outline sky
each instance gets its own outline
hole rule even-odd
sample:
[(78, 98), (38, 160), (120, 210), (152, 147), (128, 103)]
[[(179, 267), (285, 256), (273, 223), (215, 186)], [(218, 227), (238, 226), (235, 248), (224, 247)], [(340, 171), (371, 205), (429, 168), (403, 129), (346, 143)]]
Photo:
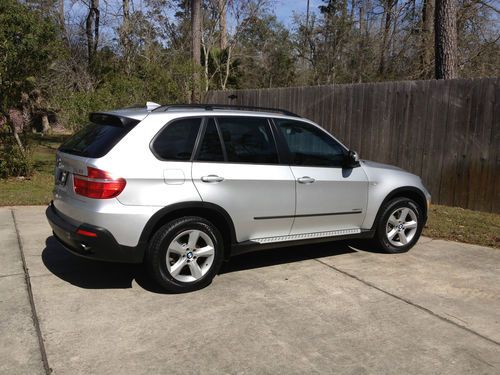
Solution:
[[(307, 6), (307, 0), (278, 0), (274, 8), (274, 11), (279, 21), (283, 23), (288, 27), (292, 21), (294, 12), (298, 14), (305, 14)], [(319, 12), (318, 7), (323, 4), (322, 0), (310, 0), (310, 12)]]
[[(287, 27), (292, 27), (293, 19), (294, 14), (306, 14), (307, 4), (307, 0), (274, 0), (274, 5), (271, 10), (275, 13), (279, 21), (283, 23)], [(79, 1), (71, 0), (65, 0), (66, 20), (70, 22), (77, 20), (80, 22), (85, 16), (88, 11), (85, 5)], [(100, 4), (106, 7), (106, 9), (101, 9), (101, 14), (106, 18), (106, 14), (108, 12), (112, 14), (120, 14), (121, 0), (112, 0)], [(323, 4), (323, 0), (310, 0), (310, 13), (318, 13), (319, 11), (318, 7)], [(104, 32), (108, 30), (112, 35), (113, 21), (108, 19), (107, 18), (106, 23), (101, 25)], [(132, 9), (136, 6), (143, 3), (143, 0), (132, 0)]]

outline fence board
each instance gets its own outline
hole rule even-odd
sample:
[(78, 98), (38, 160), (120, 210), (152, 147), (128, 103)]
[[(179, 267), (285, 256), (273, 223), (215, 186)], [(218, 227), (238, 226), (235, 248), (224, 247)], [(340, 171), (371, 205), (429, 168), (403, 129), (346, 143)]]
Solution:
[[(214, 91), (208, 93), (206, 103), (239, 104), (283, 108), (315, 121), (333, 134), (346, 145), (359, 151), (363, 158), (397, 165), (421, 176), (433, 196), (433, 202), (467, 208), (500, 213), (500, 78), (484, 78), (443, 81), (414, 81), (285, 88), (258, 90)], [(227, 97), (233, 93), (238, 97), (232, 100)]]

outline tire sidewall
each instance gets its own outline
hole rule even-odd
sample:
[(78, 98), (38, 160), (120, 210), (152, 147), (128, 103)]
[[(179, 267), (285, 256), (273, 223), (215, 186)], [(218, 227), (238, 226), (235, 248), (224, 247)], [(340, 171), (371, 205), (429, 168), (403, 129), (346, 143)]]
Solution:
[[(148, 261), (154, 277), (161, 286), (170, 291), (178, 293), (187, 292), (199, 289), (209, 285), (219, 270), (223, 260), (223, 241), (218, 229), (205, 219), (197, 217), (188, 217), (175, 220), (161, 227), (153, 237), (149, 247), (149, 257)], [(193, 229), (200, 230), (207, 234), (213, 242), (215, 254), (213, 263), (209, 271), (201, 279), (191, 282), (183, 282), (175, 279), (170, 273), (167, 268), (166, 259), (166, 255), (168, 247), (175, 237), (184, 231)]]
[[(389, 201), (385, 206), (377, 224), (377, 239), (384, 251), (391, 253), (402, 253), (406, 252), (412, 248), (418, 240), (423, 229), (424, 222), (422, 209), (412, 199), (406, 198), (396, 198), (396, 199)], [(390, 215), (399, 208), (404, 208), (404, 207), (412, 209), (417, 216), (417, 230), (414, 236), (410, 242), (403, 246), (395, 246), (390, 243), (386, 233), (386, 225)]]

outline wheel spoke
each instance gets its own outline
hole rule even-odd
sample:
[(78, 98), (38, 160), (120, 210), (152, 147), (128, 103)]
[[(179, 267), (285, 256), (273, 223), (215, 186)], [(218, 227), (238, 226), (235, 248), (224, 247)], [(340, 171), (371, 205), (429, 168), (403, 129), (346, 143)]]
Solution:
[(405, 231), (401, 231), (400, 233), (399, 231), (399, 236), (400, 242), (404, 245), (408, 243), (408, 241), (405, 233), (403, 232)]
[(175, 277), (176, 276), (178, 276), (181, 271), (187, 263), (186, 258), (182, 257), (175, 263), (175, 264), (170, 267), (170, 274)]
[(394, 237), (398, 232), (396, 228), (393, 228), (389, 233), (388, 231), (387, 236), (391, 241)]
[(183, 247), (178, 241), (172, 241), (169, 246), (169, 250), (174, 253), (179, 255), (183, 255), (185, 253), (185, 249)]
[(202, 248), (196, 250), (195, 253), (197, 257), (208, 257), (214, 255), (214, 248), (211, 246), (206, 246)]
[(391, 225), (396, 226), (398, 225), (398, 221), (396, 217), (393, 215), (390, 216), (388, 221)]
[(409, 208), (403, 208), (401, 212), (401, 214), (399, 218), (400, 220), (404, 222), (405, 221), (407, 216), (408, 216), (409, 210)]
[(202, 277), (202, 271), (200, 267), (196, 261), (191, 261), (193, 262), (188, 263), (191, 274), (195, 279), (200, 279), (198, 278)]
[(200, 231), (196, 230), (194, 230), (189, 233), (188, 247), (191, 249), (195, 249), (196, 247), (196, 243), (197, 243), (200, 236)]
[(404, 224), (405, 228), (408, 229), (417, 228), (417, 222), (415, 221), (409, 221)]

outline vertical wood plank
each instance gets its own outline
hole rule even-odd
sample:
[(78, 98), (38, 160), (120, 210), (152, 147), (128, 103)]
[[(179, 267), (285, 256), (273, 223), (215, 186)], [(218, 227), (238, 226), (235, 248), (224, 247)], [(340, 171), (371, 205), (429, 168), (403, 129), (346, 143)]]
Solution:
[[(209, 91), (205, 99), (207, 103), (235, 104), (282, 108), (290, 110), (314, 121), (321, 125), (349, 147), (361, 153), (362, 157), (400, 166), (420, 176), (433, 195), (433, 202), (500, 213), (500, 78), (495, 78), (442, 81), (387, 82), (371, 84), (353, 84), (257, 90)], [(238, 95), (236, 100), (227, 99), (230, 94)]]

